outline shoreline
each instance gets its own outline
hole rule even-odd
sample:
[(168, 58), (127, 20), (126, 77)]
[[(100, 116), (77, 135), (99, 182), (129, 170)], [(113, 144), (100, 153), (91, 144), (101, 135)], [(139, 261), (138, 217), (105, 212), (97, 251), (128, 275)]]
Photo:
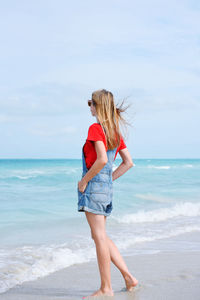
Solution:
[[(131, 292), (126, 292), (123, 278), (118, 269), (111, 263), (111, 277), (114, 297), (95, 297), (95, 299), (137, 300), (186, 300), (190, 299), (195, 300), (199, 300), (200, 290), (200, 236), (198, 232), (192, 232), (183, 234), (170, 238), (171, 249), (167, 248), (166, 249), (156, 253), (122, 255), (129, 268), (132, 275), (138, 279), (139, 283)], [(0, 300), (65, 300), (75, 300), (82, 299), (83, 296), (88, 296), (98, 289), (100, 285), (100, 278), (97, 260), (73, 265), (32, 281), (26, 281), (21, 284), (19, 284), (5, 292), (0, 294)], [(170, 239), (163, 239), (155, 242), (160, 246)], [(144, 243), (143, 247), (147, 249), (151, 247), (150, 243)], [(172, 248), (179, 243), (179, 250)], [(184, 242), (185, 247), (182, 247)]]
[[(179, 253), (172, 251), (153, 254), (149, 254), (129, 256), (123, 256), (132, 274), (138, 279), (139, 283), (132, 292), (125, 291), (125, 287), (123, 279), (120, 273), (115, 266), (111, 263), (111, 274), (113, 290), (115, 294), (114, 298), (109, 296), (109, 299), (130, 300), (154, 300), (158, 299), (175, 300), (184, 300), (188, 299), (199, 300), (200, 288), (199, 282), (200, 276), (200, 251), (184, 251)], [(99, 288), (100, 280), (97, 261), (92, 261), (88, 263), (76, 264), (33, 281), (28, 281), (14, 287), (4, 293), (0, 294), (0, 299), (5, 300), (30, 300), (34, 299), (41, 300), (51, 300), (64, 299), (75, 300), (89, 295)], [(97, 297), (94, 299), (103, 298)]]

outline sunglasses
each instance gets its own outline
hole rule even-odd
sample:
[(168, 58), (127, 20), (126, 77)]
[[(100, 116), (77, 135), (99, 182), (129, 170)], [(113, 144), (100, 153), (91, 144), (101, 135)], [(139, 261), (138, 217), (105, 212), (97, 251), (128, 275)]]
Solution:
[(96, 103), (92, 98), (92, 100), (88, 100), (88, 106), (91, 106), (92, 103), (95, 107)]

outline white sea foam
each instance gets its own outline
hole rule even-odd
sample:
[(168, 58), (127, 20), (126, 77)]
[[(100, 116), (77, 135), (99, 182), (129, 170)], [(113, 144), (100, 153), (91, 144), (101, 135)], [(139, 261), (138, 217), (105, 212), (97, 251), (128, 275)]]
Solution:
[(20, 179), (24, 180), (32, 178), (40, 177), (41, 176), (45, 177), (46, 176), (52, 176), (65, 174), (68, 175), (75, 173), (80, 172), (81, 168), (79, 167), (61, 167), (59, 168), (48, 168), (41, 170), (36, 169), (18, 170), (14, 170), (0, 174), (0, 178), (3, 179)]
[(113, 170), (117, 169), (118, 165), (117, 166), (114, 162), (113, 165), (112, 170), (115, 171)]
[(162, 169), (163, 169), (167, 170), (171, 168), (171, 166), (157, 166), (149, 165), (148, 168)]
[(10, 178), (16, 178), (24, 180), (32, 178), (36, 178), (37, 176), (38, 175), (33, 175), (27, 176), (29, 175), (26, 176), (16, 175), (14, 176), (10, 176)]
[[(142, 168), (146, 168), (146, 167), (150, 169), (162, 169), (160, 170), (164, 169), (162, 170), (177, 169), (192, 168), (196, 167), (194, 168), (199, 168), (199, 166), (197, 163), (196, 165), (190, 164), (175, 164), (177, 163), (170, 165), (162, 165), (160, 166), (156, 165), (152, 165), (142, 166)], [(140, 167), (139, 165), (138, 167)]]
[(95, 257), (95, 251), (94, 247), (90, 247), (82, 249), (72, 250), (68, 248), (65, 244), (60, 245), (39, 246), (26, 246), (13, 249), (1, 249), (0, 254), (0, 293), (4, 292), (18, 284), (20, 284), (26, 281), (34, 280), (40, 277), (46, 276), (46, 275), (74, 264), (86, 262), (90, 260)]
[(139, 243), (150, 242), (162, 239), (166, 239), (180, 235), (185, 233), (196, 232), (196, 231), (199, 232), (200, 230), (200, 226), (196, 226), (192, 225), (193, 226), (186, 226), (168, 231), (164, 233), (164, 232), (161, 233), (155, 232), (149, 236), (144, 234), (145, 235), (133, 235), (131, 238), (130, 235), (127, 239), (127, 237), (124, 239), (118, 239), (117, 243), (116, 243), (120, 250), (124, 250), (130, 247), (131, 246)]
[(141, 210), (136, 213), (131, 214), (127, 214), (123, 216), (119, 217), (111, 217), (115, 220), (120, 223), (139, 223), (152, 222), (156, 222), (165, 221), (169, 219), (181, 216), (193, 217), (200, 216), (200, 203), (196, 203), (186, 202), (184, 203), (180, 203), (170, 208), (162, 208), (149, 211), (147, 211)]
[(76, 167), (78, 168), (72, 167), (74, 168), (66, 168), (65, 172), (64, 173), (68, 175), (73, 174), (71, 173), (76, 173), (82, 171), (82, 166), (81, 168), (79, 167), (80, 168)]
[[(62, 244), (56, 245), (56, 244), (36, 246), (25, 246), (12, 249), (1, 248), (0, 253), (0, 294), (15, 286), (24, 282), (34, 280), (45, 276), (49, 274), (72, 265), (90, 261), (96, 257), (96, 254), (94, 244), (89, 242), (87, 246), (81, 246), (79, 242), (74, 242), (74, 249), (70, 249), (67, 244)], [(117, 237), (116, 243), (120, 251), (125, 250), (134, 245), (146, 242), (150, 242), (162, 239), (165, 239), (189, 232), (200, 231), (200, 226), (189, 225), (165, 231), (143, 232), (143, 234), (136, 234), (130, 231), (128, 235), (124, 235), (123, 232), (119, 233)]]
[[(70, 242), (71, 244), (64, 243), (60, 244), (42, 245), (17, 247), (12, 249), (8, 248), (0, 248), (0, 293), (2, 293), (13, 287), (26, 281), (34, 280), (74, 264), (77, 264), (90, 261), (96, 257), (95, 246), (89, 235), (83, 240), (78, 239)], [(126, 226), (125, 230), (126, 234), (124, 234), (124, 228), (117, 232), (113, 231), (113, 236), (120, 251), (127, 250), (130, 246), (142, 243), (155, 241), (161, 239), (165, 239), (182, 234), (187, 232), (200, 231), (200, 226), (182, 223), (175, 227), (162, 227), (158, 229), (156, 224), (156, 228), (148, 226), (148, 230), (147, 230), (139, 225), (140, 229), (137, 228), (129, 230), (130, 224)], [(193, 216), (199, 215), (200, 207), (198, 209), (193, 207), (192, 203), (186, 203), (185, 207), (182, 207), (183, 215), (186, 215), (186, 211), (188, 209), (187, 215)], [(152, 219), (152, 215), (141, 216), (140, 212), (129, 216), (130, 218), (129, 223), (134, 223), (136, 216), (140, 222), (144, 222), (147, 220)], [(118, 222), (128, 223), (124, 216)], [(180, 207), (171, 211), (179, 210), (179, 215), (181, 215), (181, 210)], [(161, 210), (155, 210), (153, 214), (160, 213)], [(166, 220), (166, 214), (160, 214), (164, 216)], [(167, 213), (169, 219), (169, 210)]]
[(174, 202), (175, 199), (171, 197), (166, 197), (159, 195), (152, 194), (148, 193), (149, 194), (135, 194), (135, 197), (146, 200), (148, 200), (156, 202), (165, 203), (169, 203)]

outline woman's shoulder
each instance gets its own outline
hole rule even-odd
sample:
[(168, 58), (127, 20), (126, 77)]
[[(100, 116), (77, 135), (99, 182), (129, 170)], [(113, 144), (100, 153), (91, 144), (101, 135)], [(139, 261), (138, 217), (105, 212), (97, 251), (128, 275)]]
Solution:
[(90, 125), (88, 131), (88, 135), (87, 139), (92, 140), (104, 140), (105, 138), (101, 125), (98, 123), (94, 123)]
[(98, 128), (102, 128), (101, 127), (100, 123), (94, 123), (90, 125), (89, 128), (96, 128), (94, 127)]
[(101, 126), (100, 123), (94, 123), (90, 125), (88, 131), (96, 131), (100, 132), (103, 131)]

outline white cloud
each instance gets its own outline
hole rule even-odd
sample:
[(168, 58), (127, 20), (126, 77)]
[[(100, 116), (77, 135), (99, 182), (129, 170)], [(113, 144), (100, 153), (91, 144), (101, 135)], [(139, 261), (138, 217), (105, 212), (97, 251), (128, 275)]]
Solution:
[(70, 135), (77, 132), (77, 128), (72, 126), (66, 126), (68, 127), (54, 129), (46, 128), (38, 128), (29, 130), (33, 135), (42, 136), (51, 137), (55, 137), (62, 136), (70, 134)]
[(0, 115), (0, 122), (2, 123), (10, 121), (10, 117), (9, 117), (5, 115)]
[(0, 114), (0, 123), (12, 123), (20, 121), (21, 119), (22, 118), (11, 115), (4, 114)]
[[(76, 138), (75, 142), (79, 143), (77, 137), (82, 134), (75, 127), (87, 133), (86, 125), (90, 122), (88, 109), (86, 101), (93, 91), (100, 88), (105, 88), (112, 91), (116, 100), (131, 96), (128, 100), (133, 103), (132, 110), (136, 114), (138, 135), (144, 141), (149, 137), (146, 128), (152, 125), (144, 122), (150, 114), (154, 120), (158, 112), (170, 125), (170, 116), (174, 111), (178, 123), (187, 117), (185, 125), (189, 131), (193, 120), (198, 124), (197, 113), (200, 107), (200, 89), (199, 84), (200, 66), (199, 53), (200, 17), (199, 2), (194, 0), (161, 1), (155, 0), (150, 1), (146, 0), (114, 0), (97, 2), (91, 0), (70, 2), (65, 0), (51, 1), (23, 1), (10, 3), (5, 1), (1, 6), (0, 17), (0, 32), (1, 38), (0, 61), (1, 66), (0, 83), (0, 117), (2, 136), (5, 136), (8, 131), (16, 137), (16, 144), (33, 138), (33, 147), (41, 137), (49, 137), (49, 144), (54, 143), (57, 137), (65, 137)], [(145, 156), (152, 156), (148, 152), (150, 145), (143, 150), (148, 154), (141, 152)], [(142, 131), (140, 122), (141, 118), (143, 123), (146, 130)], [(191, 135), (196, 133), (191, 126)], [(30, 149), (27, 142), (27, 154)], [(134, 144), (141, 143), (137, 139)], [(169, 148), (173, 148), (169, 140)], [(169, 126), (166, 125), (166, 135)], [(176, 134), (176, 125), (173, 132)]]

